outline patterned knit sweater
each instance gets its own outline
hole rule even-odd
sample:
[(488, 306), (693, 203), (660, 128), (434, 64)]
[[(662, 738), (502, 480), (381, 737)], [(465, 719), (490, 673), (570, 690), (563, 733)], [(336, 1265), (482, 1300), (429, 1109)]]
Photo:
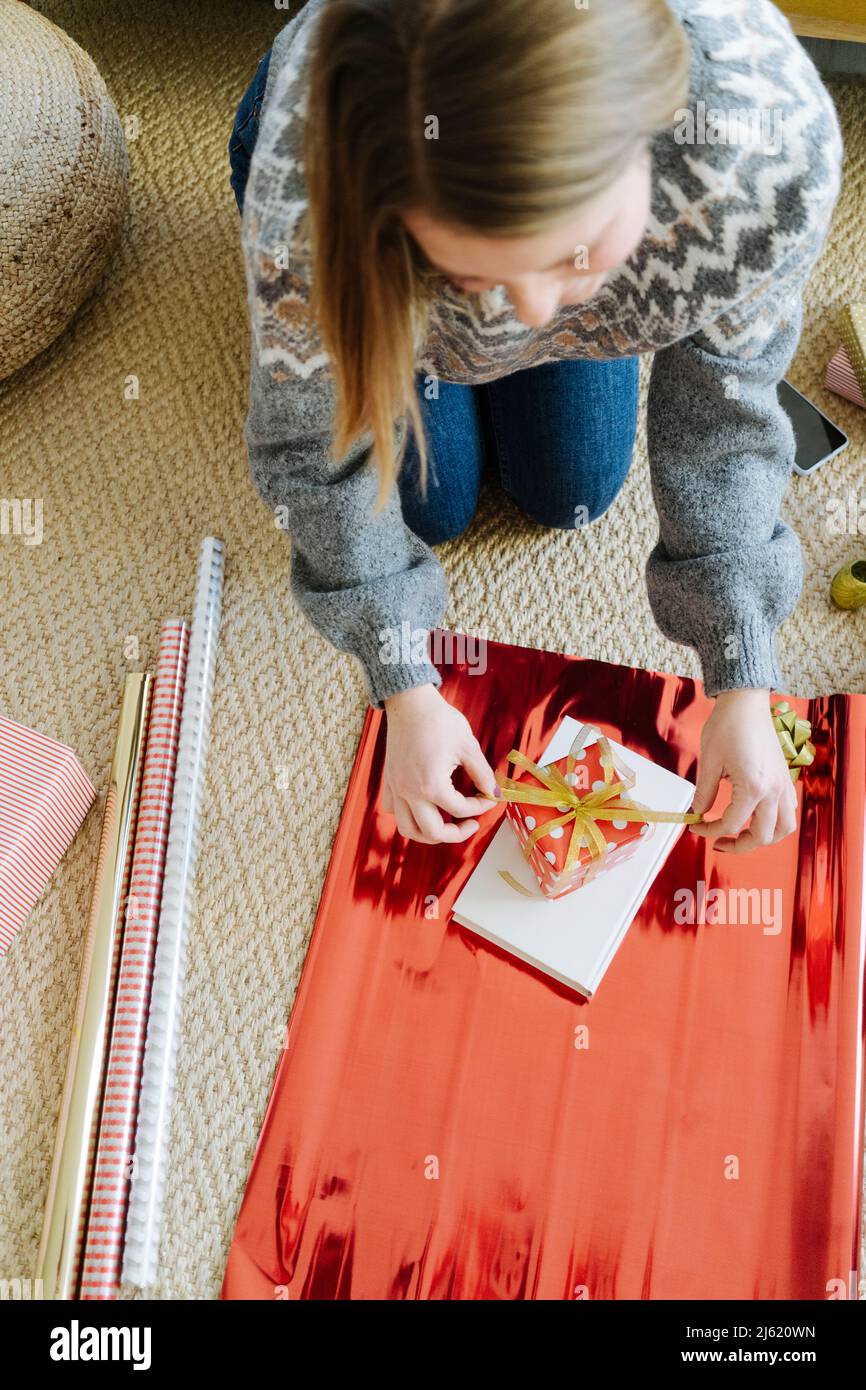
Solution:
[[(547, 326), (533, 329), (518, 322), (501, 287), (470, 297), (442, 278), (416, 368), (449, 382), (478, 384), (552, 360), (615, 357), (654, 352), (648, 395), (647, 444), (660, 536), (645, 565), (650, 603), (662, 632), (698, 651), (708, 695), (743, 686), (779, 688), (784, 682), (775, 655), (775, 631), (797, 602), (802, 581), (800, 542), (778, 515), (794, 457), (793, 432), (776, 394), (800, 336), (802, 289), (824, 240), (840, 185), (841, 135), (833, 104), (786, 18), (767, 0), (667, 0), (692, 41), (689, 106), (697, 134), (712, 112), (763, 112), (765, 140), (683, 141), (675, 126), (652, 138), (652, 206), (644, 238), (629, 259), (585, 304), (561, 307)], [(427, 630), (440, 623), (449, 595), (435, 553), (405, 525), (396, 487), (383, 511), (374, 515), (377, 479), (369, 460), (371, 436), (361, 436), (339, 463), (332, 460), (333, 379), (309, 308), (310, 253), (302, 218), (307, 202), (300, 158), (307, 44), (325, 0), (311, 0), (275, 42), (241, 223), (251, 321), (251, 379), (246, 438), (253, 481), (292, 539), (291, 589), (308, 618), (332, 644), (360, 658), (374, 705), (393, 693), (441, 678), (415, 645), (404, 663), (383, 659), (384, 631)]]

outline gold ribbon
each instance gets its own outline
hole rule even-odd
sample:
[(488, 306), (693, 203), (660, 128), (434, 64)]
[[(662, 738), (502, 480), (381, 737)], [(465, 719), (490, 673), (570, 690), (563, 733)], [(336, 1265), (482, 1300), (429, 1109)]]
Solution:
[(811, 729), (810, 721), (798, 717), (787, 701), (778, 701), (772, 708), (773, 724), (780, 742), (789, 770), (792, 781), (796, 782), (799, 777), (801, 768), (812, 765), (816, 751), (814, 744), (810, 741)]
[[(569, 872), (585, 844), (592, 860), (584, 881), (588, 882), (604, 864), (607, 854), (607, 843), (596, 822), (624, 819), (630, 821), (693, 824), (704, 820), (701, 814), (691, 812), (655, 811), (631, 800), (624, 804), (620, 798), (635, 784), (636, 774), (617, 759), (608, 740), (596, 726), (584, 725), (572, 743), (567, 755), (565, 774), (553, 764), (539, 766), (514, 748), (506, 759), (532, 774), (543, 785), (538, 787), (510, 778), (502, 778), (502, 801), (555, 807), (564, 813), (531, 830), (524, 848), (524, 854), (528, 859), (538, 839), (556, 828), (574, 822), (572, 834), (562, 871), (563, 876)], [(577, 757), (589, 734), (596, 733), (605, 786), (581, 795), (567, 779), (573, 772)]]

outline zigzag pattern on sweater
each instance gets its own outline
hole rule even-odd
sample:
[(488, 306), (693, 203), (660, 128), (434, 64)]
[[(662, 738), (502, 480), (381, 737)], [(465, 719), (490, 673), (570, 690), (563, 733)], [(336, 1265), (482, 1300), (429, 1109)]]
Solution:
[[(772, 145), (745, 142), (681, 143), (674, 128), (652, 138), (652, 202), (646, 234), (630, 258), (587, 303), (562, 307), (548, 326), (534, 330), (518, 322), (501, 287), (481, 296), (460, 291), (444, 276), (436, 277), (427, 338), (416, 362), (417, 369), (456, 383), (478, 384), (546, 362), (578, 357), (609, 358), (649, 352), (698, 334), (703, 348), (726, 359), (753, 358), (796, 312), (800, 290), (820, 250), (839, 190), (842, 149), (836, 112), (812, 64), (781, 12), (766, 0), (668, 0), (690, 37), (693, 55), (688, 108), (697, 122), (703, 113), (764, 113), (775, 129)], [(308, 378), (327, 370), (328, 362), (309, 312), (310, 255), (304, 217), (308, 209), (300, 152), (305, 103), (306, 52), (320, 3), (314, 0), (289, 28), (269, 98), (253, 160), (243, 222), (252, 320), (259, 363), (277, 381)]]

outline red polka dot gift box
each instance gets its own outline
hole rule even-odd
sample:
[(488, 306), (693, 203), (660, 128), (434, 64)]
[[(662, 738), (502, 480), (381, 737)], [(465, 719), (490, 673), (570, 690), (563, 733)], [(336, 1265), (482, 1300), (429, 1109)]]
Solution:
[[(614, 869), (630, 859), (641, 841), (653, 833), (653, 821), (672, 818), (643, 806), (629, 795), (636, 776), (620, 757), (615, 755), (606, 737), (585, 724), (566, 755), (540, 767), (514, 749), (508, 760), (523, 768), (527, 775), (518, 780), (506, 778), (503, 783), (506, 815), (536, 876), (542, 893), (548, 898), (560, 898), (587, 883), (598, 874)], [(587, 746), (586, 738), (596, 732), (597, 740)]]

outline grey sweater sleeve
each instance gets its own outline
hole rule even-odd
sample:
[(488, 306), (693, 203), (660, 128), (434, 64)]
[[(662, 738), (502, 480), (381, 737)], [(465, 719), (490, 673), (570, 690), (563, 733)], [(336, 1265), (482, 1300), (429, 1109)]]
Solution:
[[(370, 702), (379, 708), (387, 696), (426, 683), (441, 685), (441, 675), (425, 656), (426, 633), (440, 622), (448, 599), (445, 576), (432, 550), (404, 523), (397, 489), (393, 487), (384, 510), (374, 515), (378, 476), (369, 461), (370, 436), (359, 438), (342, 460), (332, 461), (331, 436), (334, 407), (332, 376), (309, 311), (306, 269), (295, 262), (291, 270), (278, 270), (267, 248), (253, 234), (246, 242), (252, 342), (249, 402), (245, 433), (252, 480), (291, 540), (291, 589), (304, 614), (331, 644), (358, 657), (364, 670)], [(272, 320), (277, 285), (282, 307), (292, 305), (291, 365), (284, 360), (288, 341)]]
[(775, 652), (775, 631), (795, 607), (803, 581), (799, 539), (778, 514), (794, 461), (794, 435), (789, 419), (778, 400), (777, 388), (796, 348), (802, 320), (801, 286), (821, 244), (817, 239), (813, 248), (799, 251), (789, 270), (781, 266), (765, 289), (703, 331), (657, 352), (650, 375), (647, 436), (653, 493), (659, 517), (659, 540), (648, 559), (646, 573), (650, 602), (658, 625), (670, 639), (692, 646), (700, 656), (707, 695), (741, 687), (778, 688), (784, 683)]

